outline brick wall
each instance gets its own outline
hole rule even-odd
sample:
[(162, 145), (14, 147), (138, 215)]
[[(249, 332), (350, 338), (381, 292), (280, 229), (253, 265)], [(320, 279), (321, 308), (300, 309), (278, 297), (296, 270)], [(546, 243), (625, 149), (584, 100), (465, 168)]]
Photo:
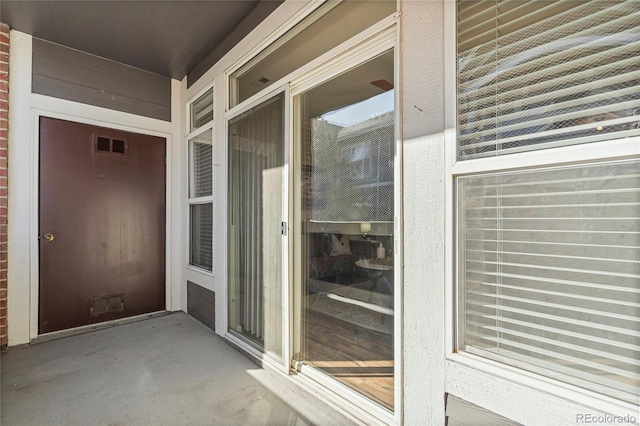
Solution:
[(7, 216), (8, 200), (7, 196), (8, 190), (7, 180), (8, 154), (8, 112), (9, 106), (8, 102), (9, 62), (9, 28), (6, 24), (0, 23), (0, 347), (4, 348), (7, 344)]

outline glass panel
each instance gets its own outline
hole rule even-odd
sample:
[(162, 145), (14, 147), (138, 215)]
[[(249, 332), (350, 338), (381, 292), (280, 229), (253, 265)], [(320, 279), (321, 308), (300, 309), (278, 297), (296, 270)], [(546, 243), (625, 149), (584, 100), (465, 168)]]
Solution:
[(207, 204), (200, 204), (190, 205), (190, 264), (208, 270), (212, 270), (212, 233), (213, 229), (212, 218), (212, 203)]
[(459, 179), (461, 202), (461, 275), (460, 329), (461, 349), (637, 403), (640, 392), (640, 337), (638, 330), (640, 317), (640, 162), (633, 161), (522, 172), (463, 177)]
[(212, 160), (213, 151), (212, 142), (212, 131), (209, 130), (189, 141), (190, 171), (190, 181), (189, 198), (208, 196), (212, 195), (212, 169), (213, 165)]
[(394, 148), (394, 52), (389, 51), (295, 98), (297, 136), (296, 145), (301, 147), (298, 230), (296, 236), (296, 252), (301, 253), (296, 275), (299, 309), (299, 347), (295, 349), (297, 359), (322, 371), (365, 395), (388, 409), (393, 409), (394, 399), (394, 282), (393, 278)]
[(281, 233), (281, 224), (283, 219), (284, 151), (284, 95), (281, 94), (229, 121), (229, 202), (228, 207), (229, 235), (229, 328), (255, 342), (276, 357), (282, 357), (282, 295), (283, 291), (282, 272), (283, 237)]
[(640, 20), (640, 8), (637, 1), (517, 1), (485, 0), (481, 1), (458, 1), (458, 58), (457, 62), (458, 122), (458, 159), (464, 160), (616, 139), (640, 135), (640, 97), (638, 24)]
[(200, 127), (213, 120), (213, 89), (210, 89), (191, 104), (191, 121), (190, 132)]
[(396, 1), (383, 0), (377, 1), (347, 1), (340, 3), (333, 1), (328, 2), (313, 13), (258, 55), (230, 76), (230, 102), (231, 108), (269, 86), (283, 77), (359, 33), (396, 11)]

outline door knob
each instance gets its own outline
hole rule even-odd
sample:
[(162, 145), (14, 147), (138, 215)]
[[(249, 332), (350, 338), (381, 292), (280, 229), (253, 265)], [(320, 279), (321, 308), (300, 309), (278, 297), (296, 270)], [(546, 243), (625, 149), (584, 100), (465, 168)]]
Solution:
[(43, 235), (44, 240), (45, 240), (49, 242), (53, 241), (54, 240), (54, 236), (51, 234), (48, 233)]

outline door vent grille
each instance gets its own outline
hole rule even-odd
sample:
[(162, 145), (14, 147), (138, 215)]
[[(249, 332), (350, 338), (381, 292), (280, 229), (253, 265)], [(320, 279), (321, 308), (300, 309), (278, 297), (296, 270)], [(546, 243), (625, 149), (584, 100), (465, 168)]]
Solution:
[(124, 311), (124, 293), (118, 293), (120, 294), (115, 294), (90, 298), (90, 316), (94, 317), (100, 315), (109, 313), (122, 312)]
[(128, 146), (127, 142), (123, 139), (119, 139), (111, 138), (104, 136), (97, 136), (94, 144), (96, 152), (113, 153), (117, 154), (126, 155)]
[(112, 141), (112, 152), (124, 154), (125, 152), (125, 145), (126, 145), (124, 140), (114, 139)]
[(96, 148), (97, 151), (104, 151), (108, 152), (111, 150), (110, 147), (110, 139), (103, 137), (97, 137)]

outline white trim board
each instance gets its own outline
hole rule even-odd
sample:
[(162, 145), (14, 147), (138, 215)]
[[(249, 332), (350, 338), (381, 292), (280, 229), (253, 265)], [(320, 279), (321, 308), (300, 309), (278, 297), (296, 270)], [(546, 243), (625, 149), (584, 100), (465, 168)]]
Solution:
[(166, 255), (167, 279), (166, 284), (169, 291), (166, 309), (173, 311), (186, 310), (187, 300), (183, 292), (183, 287), (186, 293), (186, 283), (182, 266), (183, 256), (182, 235), (183, 231), (181, 215), (182, 201), (186, 191), (182, 179), (184, 166), (181, 157), (185, 143), (180, 125), (184, 120), (184, 92), (186, 85), (186, 76), (183, 81), (171, 80), (172, 97), (171, 108), (172, 131), (171, 148), (167, 156), (167, 176), (169, 180), (167, 186), (167, 197), (166, 202), (169, 207), (166, 218), (167, 222), (167, 240)]
[(30, 246), (31, 210), (33, 197), (33, 178), (31, 111), (32, 36), (12, 30), (10, 37), (10, 52), (11, 74), (9, 85), (9, 102), (10, 106), (8, 144), (10, 154), (8, 172), (8, 255), (7, 306), (8, 342), (9, 346), (28, 343), (30, 339), (31, 298), (30, 285), (32, 270), (30, 259), (32, 250)]

